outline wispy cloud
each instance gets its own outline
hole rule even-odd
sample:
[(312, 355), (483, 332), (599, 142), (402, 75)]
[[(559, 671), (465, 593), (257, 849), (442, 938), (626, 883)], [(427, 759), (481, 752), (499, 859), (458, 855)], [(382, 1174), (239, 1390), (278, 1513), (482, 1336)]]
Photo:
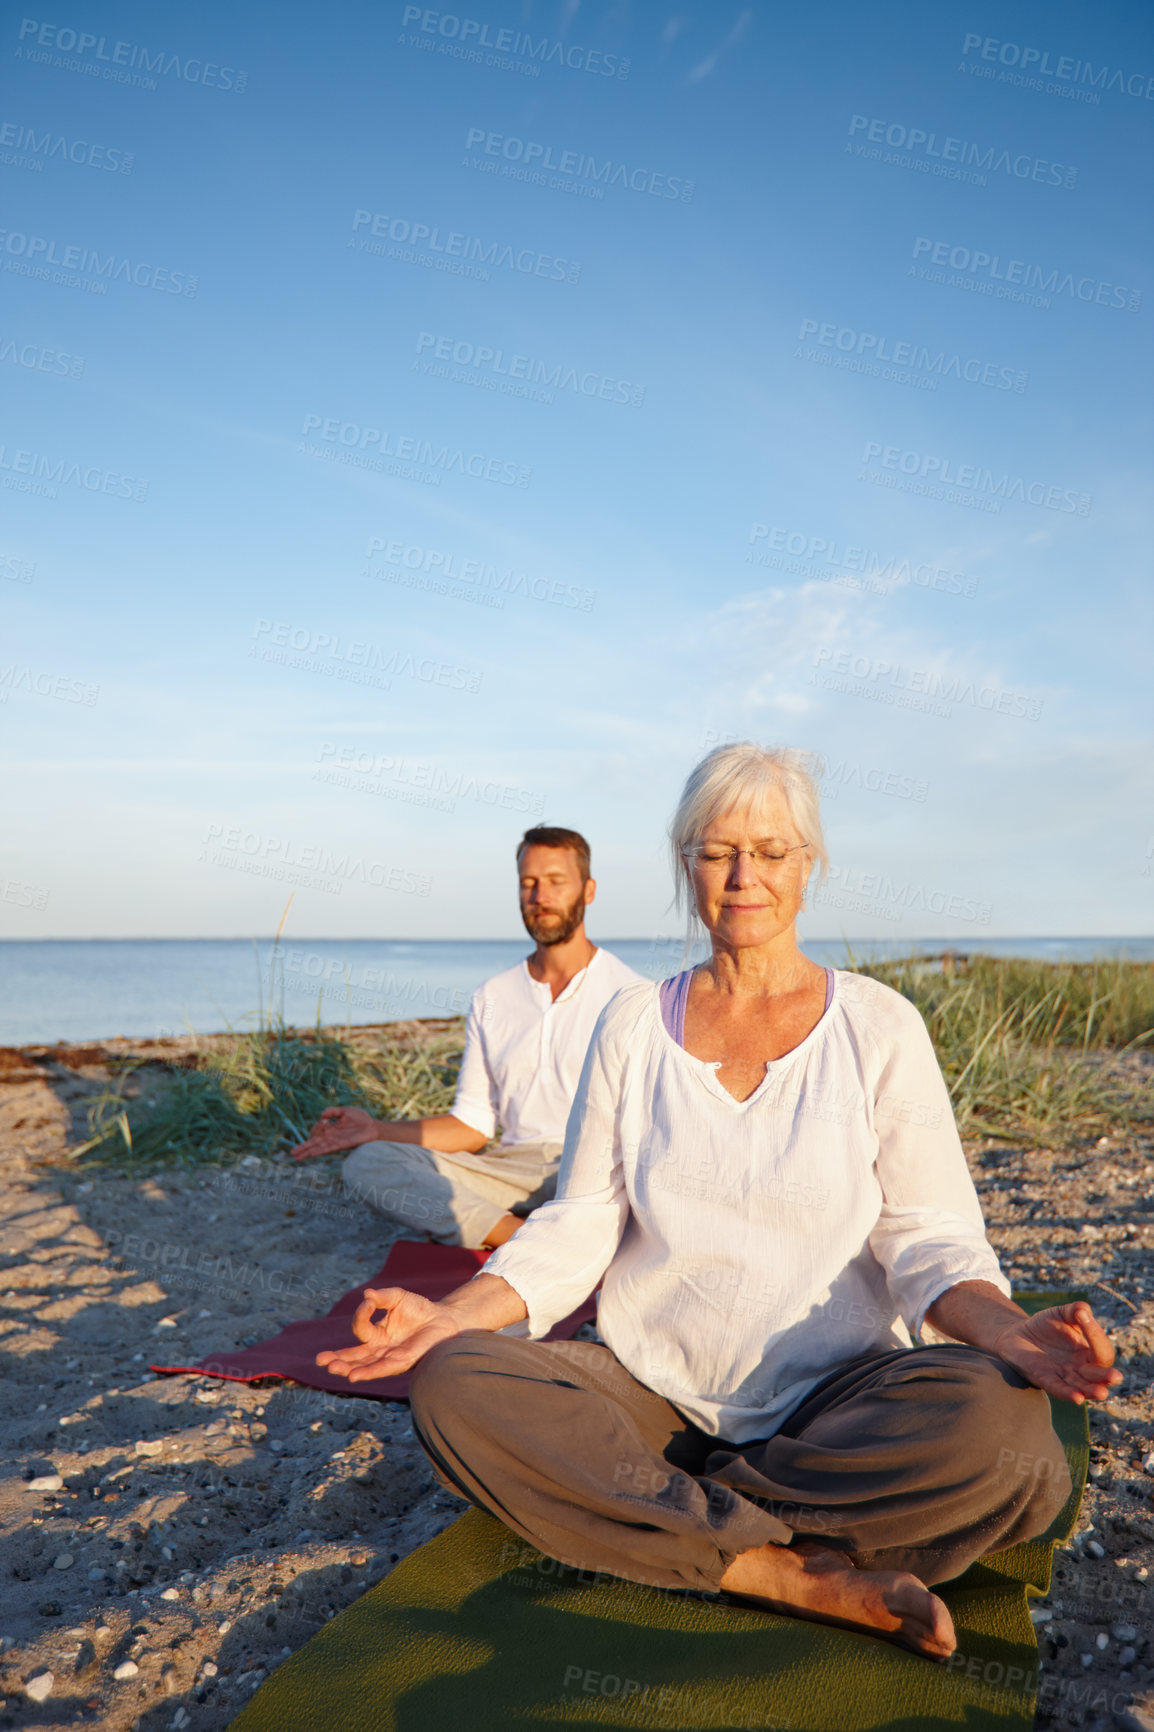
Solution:
[(688, 73), (686, 83), (697, 84), (712, 75), (725, 52), (736, 45), (744, 38), (753, 19), (752, 9), (745, 8), (737, 16), (733, 24), (717, 46)]

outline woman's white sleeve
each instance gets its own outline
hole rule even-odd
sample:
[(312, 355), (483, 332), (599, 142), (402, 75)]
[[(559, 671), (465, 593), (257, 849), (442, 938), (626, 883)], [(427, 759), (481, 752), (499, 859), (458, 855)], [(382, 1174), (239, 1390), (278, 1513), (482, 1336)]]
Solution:
[(556, 1196), (531, 1214), (514, 1236), (485, 1263), (482, 1273), (498, 1275), (512, 1286), (527, 1305), (530, 1337), (538, 1340), (596, 1290), (616, 1251), (630, 1210), (622, 1170), (619, 1128), (622, 1059), (609, 1022), (613, 1007), (611, 1000), (595, 1026), (568, 1121)]
[(876, 1169), (883, 1197), (879, 1220), (870, 1235), (870, 1246), (885, 1271), (888, 1289), (914, 1340), (918, 1342), (926, 1311), (942, 1293), (963, 1280), (989, 1281), (1008, 1296), (1011, 1290), (986, 1235), (980, 1203), (968, 1169), (942, 1074), (927, 1030), (918, 1012), (909, 1005), (892, 1037), (886, 1041), (871, 1103), (877, 1142)]

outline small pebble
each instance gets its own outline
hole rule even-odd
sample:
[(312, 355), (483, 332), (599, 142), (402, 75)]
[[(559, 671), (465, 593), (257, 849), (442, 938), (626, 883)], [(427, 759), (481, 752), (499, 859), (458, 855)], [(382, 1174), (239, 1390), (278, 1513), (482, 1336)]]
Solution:
[(30, 1679), (24, 1687), (26, 1695), (34, 1701), (40, 1703), (44, 1702), (51, 1693), (55, 1681), (53, 1672), (45, 1671)]
[(1154, 1452), (1150, 1452), (1144, 1459), (1142, 1463), (1142, 1470), (1148, 1475), (1154, 1476)]
[(1085, 1653), (1080, 1656), (1083, 1668), (1089, 1668), (1093, 1662), (1093, 1656), (1089, 1653)]
[(155, 1457), (160, 1455), (164, 1448), (164, 1440), (159, 1439), (150, 1441), (142, 1440), (136, 1440), (134, 1448), (136, 1455), (144, 1457)]
[(284, 1446), (282, 1441), (278, 1439), (271, 1439), (269, 1446), (272, 1451), (277, 1452), (281, 1451)]
[(174, 1316), (171, 1316), (160, 1319), (156, 1326), (158, 1328), (173, 1328), (178, 1327), (178, 1319)]
[(54, 1568), (61, 1571), (70, 1569), (73, 1565), (75, 1560), (72, 1554), (63, 1552), (54, 1559)]
[(94, 1567), (88, 1571), (88, 1579), (93, 1582), (100, 1582), (106, 1580), (106, 1572), (102, 1568)]
[(1102, 1559), (1105, 1555), (1105, 1550), (1101, 1543), (1095, 1540), (1090, 1540), (1086, 1542), (1085, 1550), (1088, 1554), (1097, 1559)]
[(1126, 1643), (1136, 1641), (1137, 1631), (1135, 1626), (1122, 1622), (1113, 1624), (1110, 1628), (1110, 1634), (1117, 1640)]
[(137, 1676), (139, 1672), (139, 1666), (132, 1660), (125, 1660), (116, 1667), (113, 1674), (114, 1680), (123, 1681), (131, 1679)]
[(211, 1660), (205, 1660), (202, 1666), (202, 1676), (208, 1678), (215, 1678), (218, 1674), (218, 1666)]
[(218, 1633), (222, 1635), (226, 1634), (232, 1626), (230, 1619), (224, 1619), (217, 1625)]
[(93, 1634), (95, 1638), (100, 1639), (111, 1634), (111, 1628), (106, 1623), (100, 1622), (94, 1629)]
[(171, 1587), (162, 1591), (161, 1598), (166, 1601), (175, 1601), (180, 1599), (180, 1593), (178, 1589)]
[(1095, 1639), (1097, 1648), (1102, 1652), (1109, 1646), (1109, 1638), (1106, 1633), (1100, 1632)]
[(1133, 1646), (1127, 1645), (1121, 1651), (1119, 1655), (1119, 1665), (1122, 1670), (1127, 1669), (1133, 1663), (1136, 1658), (1136, 1650)]
[(51, 1473), (34, 1478), (25, 1484), (25, 1490), (32, 1492), (51, 1492), (61, 1490), (63, 1486), (63, 1477), (58, 1473)]
[(1053, 1610), (1049, 1608), (1039, 1607), (1031, 1610), (1030, 1615), (1032, 1621), (1035, 1625), (1039, 1625), (1047, 1623), (1052, 1620), (1055, 1614)]

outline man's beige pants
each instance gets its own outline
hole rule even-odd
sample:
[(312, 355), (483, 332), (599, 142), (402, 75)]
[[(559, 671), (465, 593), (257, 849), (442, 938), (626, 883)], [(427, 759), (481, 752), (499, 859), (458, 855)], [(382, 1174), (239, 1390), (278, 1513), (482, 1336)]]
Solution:
[(373, 1141), (354, 1148), (342, 1165), (344, 1185), (378, 1211), (412, 1229), (425, 1232), (443, 1244), (479, 1247), (502, 1215), (509, 1213), (525, 1214), (553, 1195), (562, 1146), (558, 1143), (499, 1146), (485, 1154), (445, 1154), (408, 1143)]

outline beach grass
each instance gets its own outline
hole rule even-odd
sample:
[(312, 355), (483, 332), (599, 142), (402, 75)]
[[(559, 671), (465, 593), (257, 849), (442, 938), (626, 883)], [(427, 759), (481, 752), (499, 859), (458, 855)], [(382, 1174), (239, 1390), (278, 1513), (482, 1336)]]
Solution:
[[(876, 961), (849, 955), (848, 966), (896, 989), (915, 1004), (927, 1023), (963, 1135), (1071, 1141), (1154, 1119), (1150, 1068), (1132, 1056), (1154, 1038), (1154, 965), (1113, 959), (1087, 963), (1057, 963), (1011, 958), (938, 956)], [(463, 1045), (463, 1019), (396, 1025), (391, 1029), (298, 1030), (269, 1017), (259, 1030), (204, 1047), (193, 1070), (177, 1070), (144, 1099), (131, 1068), (115, 1078), (90, 1111), (90, 1139), (73, 1156), (130, 1165), (227, 1162), (249, 1153), (268, 1158), (302, 1140), (326, 1106), (350, 1103), (390, 1121), (449, 1112)]]
[(1154, 965), (1115, 958), (1080, 964), (985, 956), (963, 957), (946, 956), (855, 962), (857, 970), (894, 988), (915, 1004), (925, 1020), (946, 1080), (959, 1128), (967, 1135), (1073, 1137), (1154, 1118), (1150, 1071), (1125, 1060), (1154, 1039)]
[(197, 1068), (175, 1070), (151, 1102), (129, 1098), (140, 1067), (124, 1069), (90, 1110), (91, 1139), (76, 1155), (131, 1164), (228, 1162), (249, 1153), (267, 1157), (302, 1141), (326, 1107), (340, 1104), (362, 1107), (380, 1119), (416, 1118), (444, 1113), (451, 1108), (463, 1045), (463, 1021), (447, 1029), (442, 1025), (400, 1040), (381, 1031), (299, 1031), (278, 1021), (251, 1034), (240, 1034), (199, 1054)]

